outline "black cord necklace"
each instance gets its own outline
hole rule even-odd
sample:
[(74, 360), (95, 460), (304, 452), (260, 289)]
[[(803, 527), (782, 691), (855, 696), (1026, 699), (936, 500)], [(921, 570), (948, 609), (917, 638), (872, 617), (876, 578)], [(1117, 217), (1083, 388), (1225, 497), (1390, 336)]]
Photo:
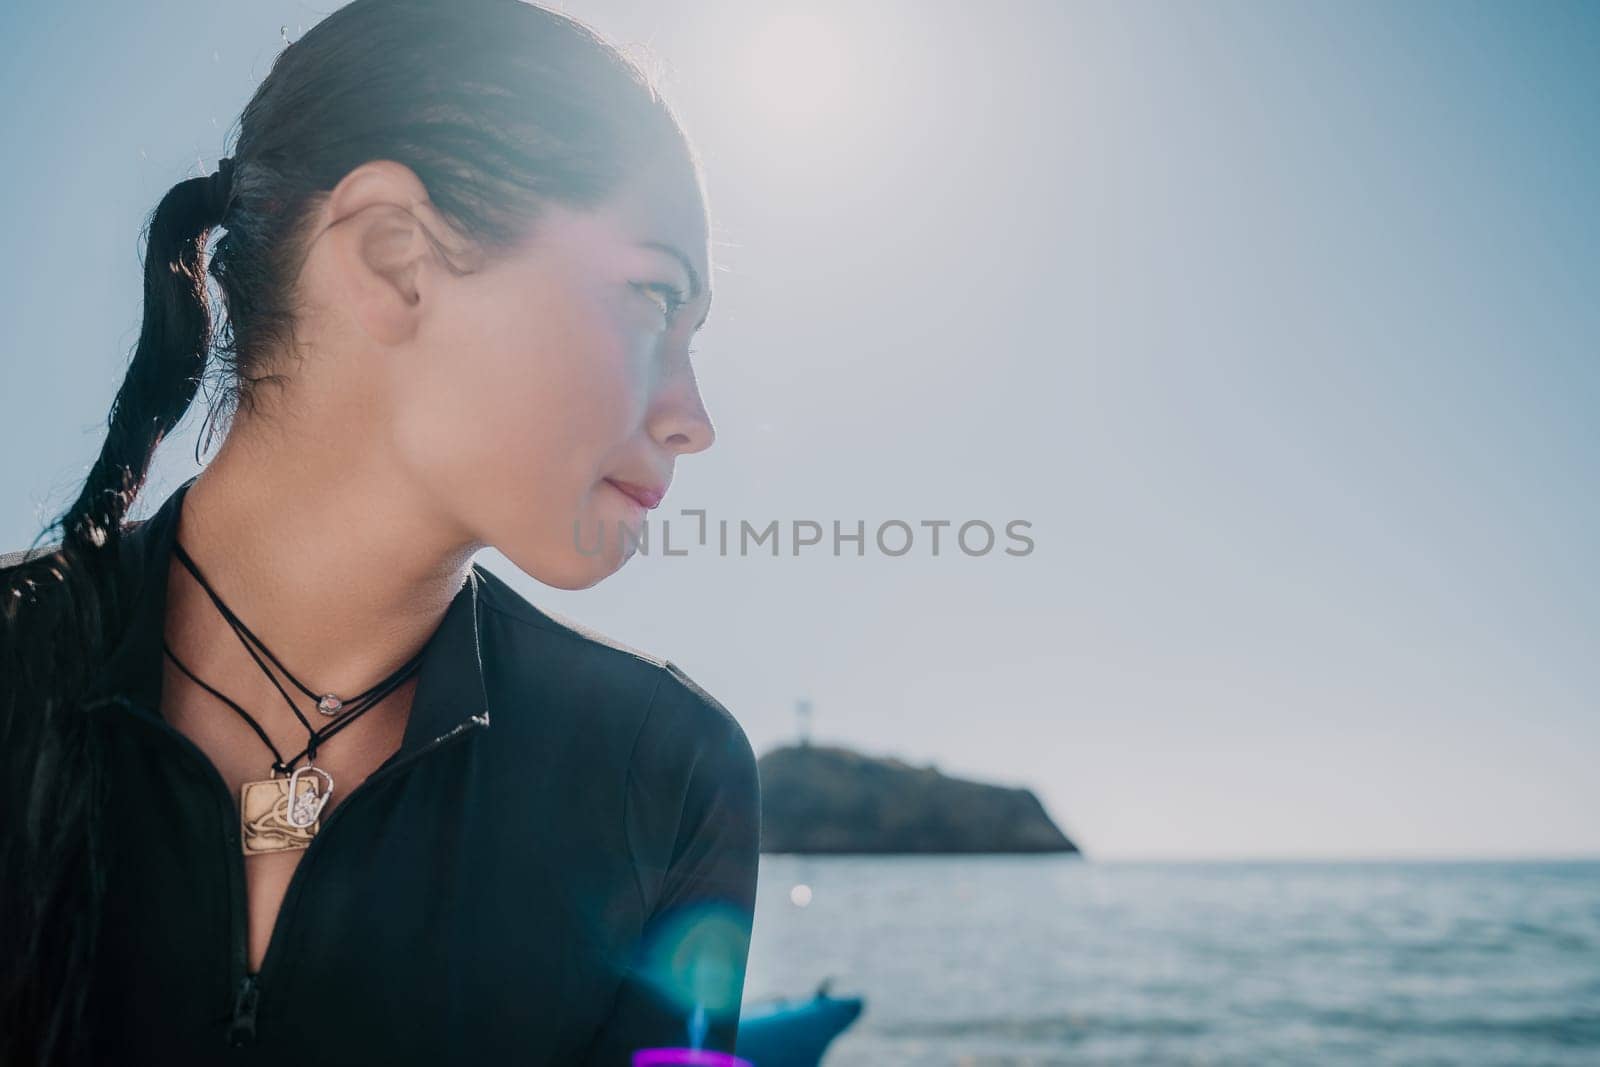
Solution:
[[(220, 598), (187, 552), (175, 542), (174, 553), (211, 599), (247, 652), (285, 700), (309, 734), (307, 748), (286, 761), (261, 726), (243, 707), (196, 676), (163, 640), (163, 652), (190, 679), (242, 716), (275, 756), (268, 779), (244, 782), (240, 801), (241, 847), (246, 855), (305, 848), (318, 831), (320, 815), (332, 794), (333, 777), (314, 763), (318, 747), (406, 682), (419, 668), (427, 645), (397, 670), (362, 693), (346, 700), (327, 692), (320, 696), (300, 682)], [(321, 730), (314, 729), (262, 659), (263, 654), (299, 691), (317, 701), (318, 711), (339, 718)], [(303, 756), (307, 766), (294, 768)]]

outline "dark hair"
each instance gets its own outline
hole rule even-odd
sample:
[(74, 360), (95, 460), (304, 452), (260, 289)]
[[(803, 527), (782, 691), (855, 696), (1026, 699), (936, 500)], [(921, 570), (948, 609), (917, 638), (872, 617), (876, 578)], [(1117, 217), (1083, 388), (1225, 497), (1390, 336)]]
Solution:
[[(239, 118), (230, 195), (221, 203), (206, 176), (179, 181), (160, 201), (146, 227), (143, 327), (112, 410), (106, 440), (75, 501), (34, 542), (59, 529), (60, 542), (0, 572), (0, 775), (5, 823), (0, 855), (0, 1063), (72, 1063), (86, 1056), (93, 955), (104, 887), (97, 750), (86, 707), (96, 698), (95, 673), (127, 623), (119, 550), (129, 509), (145, 481), (153, 453), (186, 412), (205, 379), (224, 385), (212, 414), (251, 404), (257, 388), (276, 377), (273, 355), (292, 350), (298, 276), (314, 209), (346, 174), (367, 160), (394, 160), (414, 170), (438, 213), (489, 256), (513, 248), (536, 227), (541, 203), (598, 207), (630, 173), (670, 151), (696, 165), (676, 118), (639, 68), (578, 21), (518, 0), (354, 0), (283, 50)], [(223, 321), (214, 331), (206, 278), (208, 271), (221, 292)], [(206, 240), (217, 227), (225, 230), (206, 264)]]

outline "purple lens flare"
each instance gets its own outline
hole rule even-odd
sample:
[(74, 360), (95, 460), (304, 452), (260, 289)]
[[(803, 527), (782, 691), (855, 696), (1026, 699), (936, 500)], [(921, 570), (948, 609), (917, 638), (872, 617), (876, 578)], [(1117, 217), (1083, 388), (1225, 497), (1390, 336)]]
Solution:
[(729, 1053), (713, 1050), (662, 1047), (637, 1050), (633, 1055), (632, 1067), (658, 1067), (662, 1065), (695, 1065), (699, 1067), (755, 1067), (750, 1061)]

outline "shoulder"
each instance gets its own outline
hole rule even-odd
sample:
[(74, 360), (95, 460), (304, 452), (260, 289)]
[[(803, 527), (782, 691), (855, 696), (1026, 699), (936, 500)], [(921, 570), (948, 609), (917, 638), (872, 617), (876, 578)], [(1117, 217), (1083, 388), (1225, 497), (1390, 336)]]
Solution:
[(663, 663), (662, 674), (630, 758), (625, 806), (626, 831), (640, 886), (642, 905), (647, 913), (665, 913), (700, 899), (716, 898), (736, 905), (746, 924), (753, 909), (761, 830), (761, 806), (758, 764), (745, 731), (727, 708), (673, 662)]
[(727, 707), (674, 663), (666, 661), (627, 764), (631, 816), (642, 830), (636, 843), (654, 833), (657, 842), (675, 842), (673, 853), (680, 852), (687, 837), (711, 834), (744, 863), (755, 852), (760, 816), (760, 785), (757, 759), (745, 730)]
[(645, 756), (658, 749), (678, 750), (680, 759), (686, 756), (702, 772), (709, 771), (718, 777), (754, 781), (756, 758), (745, 730), (731, 711), (675, 663), (664, 660), (640, 738), (641, 745), (646, 746)]
[(754, 780), (755, 758), (747, 735), (733, 713), (678, 664), (625, 643), (564, 616), (536, 607), (491, 570), (475, 565), (487, 627), (493, 630), (485, 644), (498, 653), (492, 675), (522, 696), (532, 693), (556, 696), (545, 711), (560, 707), (574, 708), (579, 718), (571, 724), (593, 740), (607, 734), (626, 751), (631, 770), (654, 777), (673, 777), (686, 784), (690, 776), (716, 773)]
[(647, 672), (664, 667), (665, 661), (557, 613), (536, 607), (494, 572), (475, 563), (472, 572), (478, 577), (481, 601), (488, 611), (508, 621), (535, 630), (536, 634), (523, 633), (526, 639), (546, 639), (569, 645), (568, 651), (582, 650), (610, 660), (617, 666), (633, 666)]
[(607, 719), (620, 715), (641, 714), (665, 665), (665, 661), (558, 614), (534, 606), (503, 579), (478, 564), (472, 569), (478, 581), (480, 639), (488, 677), (522, 695), (544, 694), (587, 709), (591, 717), (602, 712)]
[[(516, 772), (573, 812), (566, 824), (581, 828), (590, 849), (597, 841), (612, 842), (602, 853), (627, 856), (643, 915), (710, 893), (734, 900), (749, 910), (758, 860), (761, 816), (758, 765), (749, 738), (732, 711), (680, 665), (531, 604), (503, 579), (478, 566), (482, 647), (496, 730), (511, 741), (497, 750), (517, 753)], [(548, 814), (553, 800), (548, 797), (529, 809)]]

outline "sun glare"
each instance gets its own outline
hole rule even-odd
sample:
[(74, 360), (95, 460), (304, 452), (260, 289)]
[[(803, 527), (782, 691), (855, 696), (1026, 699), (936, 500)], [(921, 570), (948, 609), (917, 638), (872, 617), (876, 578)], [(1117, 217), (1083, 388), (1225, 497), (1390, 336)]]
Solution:
[(741, 81), (752, 95), (752, 106), (775, 121), (791, 126), (821, 125), (837, 114), (845, 89), (848, 56), (846, 38), (827, 19), (802, 10), (774, 13), (759, 29), (744, 52), (745, 68)]

